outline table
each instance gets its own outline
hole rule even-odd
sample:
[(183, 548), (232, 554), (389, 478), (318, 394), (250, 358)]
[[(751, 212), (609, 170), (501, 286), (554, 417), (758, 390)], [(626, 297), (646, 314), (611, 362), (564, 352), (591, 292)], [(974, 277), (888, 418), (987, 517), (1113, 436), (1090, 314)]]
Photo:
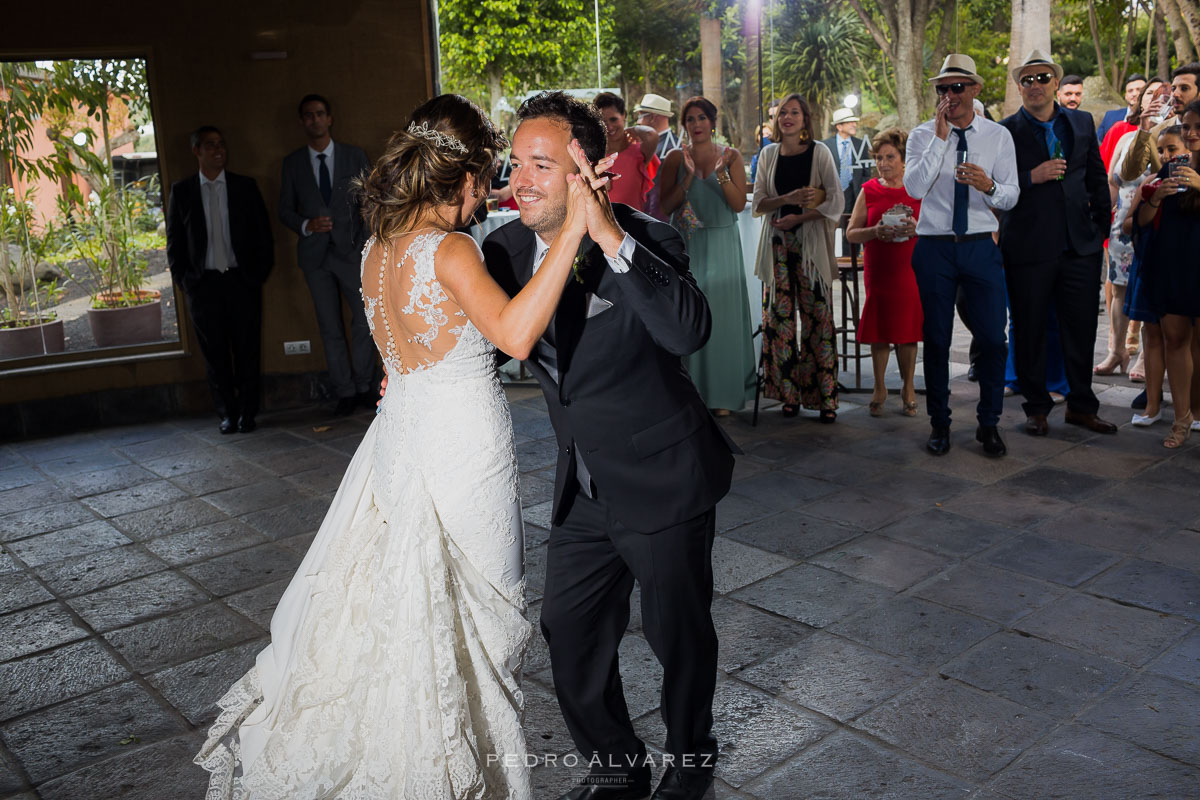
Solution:
[(481, 245), (488, 234), (500, 227), (518, 218), (520, 213), (516, 210), (503, 209), (489, 212), (487, 216), (482, 223), (470, 226), (470, 235)]

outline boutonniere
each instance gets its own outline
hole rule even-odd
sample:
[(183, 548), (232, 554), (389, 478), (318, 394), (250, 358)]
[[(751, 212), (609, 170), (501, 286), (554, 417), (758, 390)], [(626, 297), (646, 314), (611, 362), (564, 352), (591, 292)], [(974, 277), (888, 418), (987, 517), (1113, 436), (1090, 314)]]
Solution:
[(583, 271), (586, 266), (586, 259), (588, 254), (595, 244), (589, 239), (585, 238), (580, 245), (572, 265), (572, 272), (576, 281), (582, 285), (586, 284), (585, 283)]

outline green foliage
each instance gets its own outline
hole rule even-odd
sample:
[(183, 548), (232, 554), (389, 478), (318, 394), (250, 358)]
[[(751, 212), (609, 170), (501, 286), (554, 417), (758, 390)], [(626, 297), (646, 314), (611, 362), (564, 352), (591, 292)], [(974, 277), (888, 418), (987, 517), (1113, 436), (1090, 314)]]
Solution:
[(606, 17), (608, 29), (602, 31), (603, 40), (610, 42), (607, 60), (619, 85), (630, 87), (638, 86), (670, 95), (669, 89), (675, 85), (683, 73), (700, 74), (699, 41), (700, 8), (694, 0), (607, 0), (601, 4), (602, 26)]
[(869, 36), (857, 15), (845, 9), (823, 13), (810, 20), (810, 24), (796, 28), (790, 42), (776, 47), (776, 80), (804, 95), (814, 108), (814, 116), (818, 115), (818, 109), (832, 108), (840, 104), (840, 99), (849, 89), (858, 88), (858, 66), (869, 45)]
[(78, 188), (72, 185), (69, 200), (59, 199), (60, 213), (69, 221), (65, 227), (68, 232), (71, 256), (80, 260), (97, 288), (93, 298), (93, 307), (105, 307), (101, 295), (118, 295), (122, 298), (118, 305), (134, 305), (138, 290), (146, 283), (148, 263), (143, 251), (157, 248), (145, 246), (162, 239), (155, 234), (139, 231), (135, 222), (142, 207), (142, 200), (135, 191), (124, 191), (110, 184), (98, 188), (94, 197), (84, 198)]
[(3, 291), (5, 305), (0, 311), (0, 319), (18, 326), (34, 324), (55, 318), (53, 314), (41, 310), (55, 303), (62, 293), (56, 281), (39, 285), (35, 277), (35, 266), (46, 260), (55, 240), (54, 226), (45, 221), (38, 227), (35, 218), (35, 191), (30, 190), (19, 200), (13, 187), (0, 186), (0, 287)]

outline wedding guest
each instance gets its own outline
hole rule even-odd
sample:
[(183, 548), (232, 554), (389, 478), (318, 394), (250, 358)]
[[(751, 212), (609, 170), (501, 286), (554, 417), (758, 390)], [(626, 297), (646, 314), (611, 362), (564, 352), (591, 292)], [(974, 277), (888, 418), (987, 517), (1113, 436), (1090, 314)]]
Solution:
[[(1124, 89), (1125, 106), (1106, 112), (1097, 130), (1097, 135), (1101, 140), (1101, 154), (1107, 168), (1111, 167), (1111, 157), (1117, 141), (1125, 134), (1136, 129), (1136, 125), (1129, 120), (1140, 111), (1142, 93), (1147, 83), (1147, 78), (1138, 72), (1126, 78)], [(1110, 136), (1114, 137), (1109, 146)], [(1114, 136), (1113, 130), (1118, 131)]]
[(634, 109), (639, 126), (645, 126), (654, 130), (658, 138), (655, 153), (661, 160), (671, 151), (679, 146), (679, 141), (677, 136), (670, 126), (670, 119), (673, 114), (671, 102), (660, 95), (649, 93), (643, 96), (642, 100)]
[(1155, 173), (1161, 169), (1154, 144), (1158, 136), (1165, 128), (1180, 124), (1180, 118), (1186, 105), (1200, 97), (1200, 62), (1192, 62), (1173, 70), (1169, 96), (1161, 99), (1151, 107), (1151, 113), (1142, 115), (1137, 134), (1126, 157), (1122, 172), (1122, 179), (1133, 179), (1142, 173), (1148, 164)]
[(1200, 101), (1193, 101), (1182, 109), (1181, 122), (1183, 137), (1189, 156), (1184, 164), (1170, 163), (1162, 167), (1157, 174), (1159, 182), (1139, 209), (1137, 222), (1147, 237), (1144, 259), (1147, 298), (1150, 306), (1159, 316), (1165, 344), (1164, 356), (1170, 385), (1175, 417), (1171, 431), (1163, 443), (1166, 448), (1177, 449), (1189, 438), (1200, 409), (1200, 372), (1195, 368), (1200, 359), (1200, 270), (1196, 269), (1196, 255), (1200, 250)]
[(915, 234), (921, 203), (905, 191), (903, 181), (907, 133), (898, 128), (891, 128), (876, 135), (871, 144), (879, 177), (867, 181), (853, 206), (846, 237), (851, 243), (863, 243), (865, 300), (860, 317), (856, 340), (870, 345), (874, 380), (869, 414), (881, 417), (887, 396), (886, 373), (890, 349), (894, 343), (902, 384), (901, 390), (902, 414), (912, 417), (917, 414), (914, 380), (917, 353), (923, 322), (919, 293), (912, 267), (912, 253), (916, 243)]
[(654, 173), (657, 169), (659, 161), (655, 151), (656, 139), (653, 135), (643, 137), (635, 131), (626, 128), (626, 105), (621, 96), (608, 92), (602, 92), (594, 98), (593, 104), (604, 119), (607, 136), (607, 155), (618, 154), (612, 170), (615, 174), (609, 189), (609, 196), (612, 202), (623, 203), (639, 211), (645, 211), (648, 195), (654, 183)]
[(1056, 92), (1056, 99), (1060, 106), (1073, 110), (1078, 110), (1083, 98), (1083, 79), (1080, 75), (1070, 74), (1062, 77)]
[(692, 272), (708, 301), (712, 320), (712, 331), (705, 347), (685, 359), (685, 364), (704, 402), (718, 417), (740, 409), (753, 397), (756, 379), (749, 305), (737, 217), (746, 205), (746, 182), (742, 156), (735, 148), (719, 146), (711, 137), (719, 115), (715, 105), (701, 95), (686, 100), (680, 113), (691, 143), (669, 153), (659, 172), (658, 186), (663, 210), (671, 215), (671, 223), (681, 234), (691, 260)]
[(844, 207), (844, 198), (831, 152), (816, 139), (808, 103), (796, 92), (783, 99), (776, 115), (772, 144), (762, 150), (753, 197), (753, 215), (764, 217), (756, 261), (756, 273), (763, 283), (763, 395), (781, 401), (783, 416), (796, 417), (801, 406), (818, 410), (821, 423), (834, 423), (837, 415), (837, 360), (831, 304), (831, 288), (835, 266), (834, 235)]
[(832, 154), (845, 200), (844, 214), (850, 214), (864, 182), (870, 178), (870, 169), (866, 165), (871, 158), (871, 150), (867, 139), (856, 136), (859, 119), (850, 108), (839, 108), (833, 112), (832, 122), (835, 133), (823, 141)]

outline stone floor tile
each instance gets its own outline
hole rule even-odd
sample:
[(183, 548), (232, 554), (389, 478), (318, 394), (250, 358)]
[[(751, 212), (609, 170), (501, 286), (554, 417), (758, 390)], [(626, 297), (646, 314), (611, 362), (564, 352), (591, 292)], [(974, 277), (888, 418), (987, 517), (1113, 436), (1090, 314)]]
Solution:
[(760, 550), (722, 536), (716, 536), (713, 546), (712, 559), (715, 592), (722, 594), (726, 594), (796, 564), (793, 560)]
[(191, 724), (199, 726), (210, 724), (220, 711), (216, 703), (254, 663), (256, 655), (269, 643), (266, 639), (259, 639), (229, 648), (149, 675), (147, 679)]
[(12, 514), (36, 509), (45, 506), (65, 502), (72, 498), (55, 484), (50, 482), (41, 482), (0, 492), (0, 517)]
[(1200, 631), (1193, 631), (1190, 635), (1168, 650), (1146, 669), (1150, 672), (1170, 677), (1185, 682), (1200, 686)]
[(1044, 461), (1045, 466), (1050, 467), (1081, 472), (1108, 479), (1123, 480), (1143, 468), (1157, 463), (1161, 458), (1154, 455), (1144, 455), (1129, 453), (1123, 453), (1118, 457), (1109, 449), (1107, 438), (1096, 442), (1083, 442)]
[(58, 482), (71, 497), (82, 498), (128, 488), (158, 480), (158, 476), (140, 466), (132, 464), (112, 468), (86, 472), (60, 478)]
[(223, 491), (206, 496), (204, 500), (231, 516), (238, 516), (255, 511), (281, 506), (296, 500), (298, 496), (305, 496), (296, 487), (281, 479), (271, 479), (262, 482)]
[(123, 445), (120, 450), (131, 459), (138, 462), (144, 462), (188, 452), (207, 449), (208, 445), (200, 438), (185, 432), (177, 432), (166, 436), (158, 437), (145, 441)]
[(1072, 507), (1059, 515), (1042, 521), (1031, 528), (1031, 533), (1123, 553), (1134, 553), (1169, 529), (1170, 524), (1157, 518), (1147, 517), (1137, 518), (1115, 512), (1095, 509), (1086, 504)]
[(1080, 726), (1071, 726), (1059, 730), (1036, 744), (987, 785), (1006, 796), (1019, 799), (1034, 798), (1041, 800), (1132, 800), (1178, 800), (1196, 796), (1196, 788), (1200, 783), (1200, 771), (1146, 751), (1129, 743)]
[(206, 771), (192, 763), (192, 759), (205, 740), (200, 731), (140, 747), (132, 743), (122, 754), (83, 768), (37, 787), (43, 800), (80, 800), (84, 798), (120, 798), (124, 800), (164, 800), (168, 798), (198, 798), (204, 795), (208, 778)]
[(1091, 506), (1099, 510), (1113, 511), (1135, 517), (1161, 520), (1168, 524), (1183, 525), (1200, 515), (1200, 494), (1195, 491), (1193, 485), (1191, 492), (1185, 487), (1170, 488), (1138, 483), (1136, 487), (1127, 485), (1124, 491), (1111, 492), (1091, 499)]
[(1190, 686), (1158, 675), (1145, 675), (1107, 695), (1080, 716), (1079, 722), (1114, 736), (1131, 741), (1145, 748), (1196, 767), (1200, 767), (1200, 717), (1196, 714), (1200, 705), (1200, 687)]
[(829, 550), (811, 559), (811, 562), (856, 578), (878, 584), (895, 591), (901, 591), (945, 568), (951, 562), (949, 558), (928, 552), (879, 536), (868, 536), (859, 538)]
[(137, 544), (108, 549), (38, 566), (33, 569), (50, 588), (61, 597), (70, 597), (90, 592), (165, 569), (168, 565)]
[(130, 674), (95, 640), (87, 640), (15, 661), (0, 664), (0, 720), (9, 719), (36, 709), (93, 691), (101, 687), (130, 679)]
[(266, 544), (234, 552), (183, 567), (181, 571), (197, 581), (213, 594), (224, 596), (277, 580), (290, 579), (302, 559), (295, 553), (272, 544)]
[(536, 681), (526, 679), (522, 686), (525, 702), (525, 712), (523, 726), (530, 753), (543, 758), (550, 754), (561, 756), (567, 753), (575, 752), (575, 759), (579, 758), (572, 739), (568, 731), (555, 695), (551, 688)]
[(539, 762), (531, 771), (530, 776), (531, 788), (534, 798), (558, 798), (577, 786), (587, 775), (589, 771), (586, 762), (578, 763), (570, 767), (556, 761), (552, 763)]
[(255, 587), (246, 591), (231, 595), (225, 598), (225, 603), (264, 629), (269, 629), (270, 620), (281, 596), (291, 580), (290, 576), (278, 581)]
[(234, 454), (223, 449), (209, 447), (201, 450), (188, 450), (180, 453), (165, 455), (159, 458), (142, 462), (141, 466), (164, 478), (174, 478), (216, 468), (231, 468), (247, 463)]
[(531, 473), (520, 474), (521, 502), (523, 506), (532, 506), (553, 500), (554, 485), (552, 481), (545, 480)]
[(0, 574), (5, 574), (20, 571), (21, 567), (14, 561), (11, 555), (7, 553), (0, 546)]
[(20, 761), (34, 782), (40, 783), (121, 752), (137, 741), (151, 742), (184, 732), (187, 728), (182, 721), (170, 714), (137, 683), (127, 682), (29, 715), (0, 729), (7, 746)]
[(355, 432), (349, 435), (326, 441), (324, 445), (347, 456), (354, 456), (360, 445), (365, 434), (365, 430)]
[(1029, 534), (1004, 542), (992, 550), (977, 557), (980, 562), (1067, 586), (1075, 587), (1119, 561), (1121, 556), (1110, 552), (1059, 539), (1047, 538)]
[(77, 502), (66, 502), (35, 508), (9, 515), (0, 518), (0, 541), (11, 541), (85, 523), (96, 519), (95, 513)]
[(1148, 546), (1141, 554), (1144, 559), (1200, 573), (1200, 532), (1189, 530), (1180, 530), (1163, 538)]
[(257, 465), (239, 460), (226, 464), (222, 464), (205, 469), (176, 475), (171, 477), (171, 482), (189, 494), (198, 497), (230, 489), (260, 482), (271, 477), (271, 473)]
[(1184, 620), (1082, 594), (1069, 594), (1062, 599), (1043, 608), (1018, 622), (1015, 627), (1019, 630), (1135, 666), (1141, 666), (1159, 655), (1193, 627)]
[(986, 486), (961, 494), (944, 504), (945, 509), (959, 514), (1015, 527), (1025, 527), (1067, 510), (1072, 505), (1068, 501), (1044, 496), (1012, 488)]
[(37, 467), (41, 472), (53, 478), (59, 478), (84, 472), (89, 472), (130, 464), (129, 458), (111, 450), (99, 449), (92, 451), (88, 451), (52, 461), (37, 461)]
[(526, 593), (528, 600), (536, 600), (541, 598), (544, 591), (546, 570), (546, 562), (548, 551), (546, 546), (527, 548), (525, 552), (525, 569)]
[(827, 519), (864, 530), (874, 530), (903, 516), (914, 513), (914, 509), (895, 499), (875, 494), (866, 494), (854, 489), (844, 489), (803, 505), (800, 510), (810, 515)]
[(183, 532), (160, 537), (143, 543), (147, 549), (168, 563), (175, 566), (199, 561), (267, 542), (267, 537), (247, 524), (234, 520), (226, 520)]
[(1000, 770), (1052, 728), (1053, 724), (1049, 717), (1012, 702), (951, 681), (933, 678), (891, 699), (859, 719), (854, 725), (937, 767), (972, 780), (981, 780)]
[[(993, 458), (985, 455), (974, 438), (976, 426), (972, 413), (972, 418), (957, 425), (952, 425), (951, 439), (952, 445), (950, 452), (940, 458), (926, 454), (914, 465), (923, 470), (965, 479), (984, 485), (990, 485), (1029, 466), (1031, 462), (1021, 457), (1013, 436), (1014, 432), (1001, 425), (1001, 435), (1010, 446), (1009, 455), (1003, 458)], [(928, 437), (928, 428), (923, 428), (920, 433), (913, 437), (915, 446), (922, 449)]]
[(786, 511), (731, 529), (724, 536), (794, 560), (804, 559), (861, 535), (862, 531), (833, 521), (812, 517), (797, 511)]
[(13, 444), (14, 449), (21, 455), (32, 463), (44, 460), (52, 460), (108, 447), (108, 443), (91, 431), (48, 438), (37, 439)]
[(905, 426), (905, 428), (891, 435), (881, 436), (868, 432), (866, 436), (839, 448), (850, 454), (889, 464), (901, 466), (916, 466), (924, 463), (929, 456), (924, 450), (924, 443), (928, 434), (924, 426)]
[(77, 622), (64, 606), (55, 603), (13, 612), (0, 617), (0, 662), (4, 662), (86, 637), (89, 632)]
[(776, 695), (843, 722), (857, 717), (890, 697), (920, 681), (923, 674), (914, 668), (843, 638), (819, 631), (803, 641), (738, 674), (738, 678)]
[(776, 509), (735, 493), (730, 493), (718, 502), (716, 509), (716, 529), (718, 533), (725, 533), (748, 523), (763, 519), (776, 513)]
[(1012, 528), (981, 521), (942, 510), (929, 510), (900, 520), (877, 530), (878, 534), (952, 557), (964, 558), (1017, 535), (1018, 531)]
[(67, 602), (92, 629), (102, 632), (125, 626), (207, 601), (210, 597), (174, 571), (162, 571), (71, 599)]
[(546, 529), (551, 528), (551, 519), (553, 507), (552, 502), (548, 501), (540, 504), (522, 508), (522, 515), (525, 523), (530, 524)]
[(281, 507), (253, 512), (240, 516), (239, 520), (251, 526), (263, 534), (269, 539), (277, 541), (298, 535), (317, 531), (323, 521), (332, 501), (332, 495), (322, 495), (309, 498), (298, 498), (293, 502)]
[(330, 463), (308, 470), (290, 475), (284, 479), (310, 494), (317, 494), (336, 491), (340, 486), (348, 465), (349, 460), (336, 460), (331, 459)]
[(29, 466), (19, 466), (0, 470), (0, 491), (24, 487), (41, 482), (45, 479), (41, 473)]
[(104, 521), (95, 521), (89, 523), (9, 543), (5, 547), (28, 565), (33, 567), (89, 553), (129, 544), (130, 540)]
[(943, 503), (957, 495), (979, 486), (975, 481), (910, 467), (900, 469), (892, 468), (868, 483), (863, 483), (860, 477), (852, 480), (866, 494), (879, 494), (903, 503), (914, 508), (928, 507), (936, 503)]
[(113, 517), (108, 521), (136, 541), (143, 541), (228, 519), (227, 515), (200, 499), (189, 499), (157, 508)]
[(934, 576), (913, 590), (912, 595), (995, 621), (1006, 626), (1061, 597), (1066, 589), (1032, 578), (977, 563), (967, 562)]
[(733, 597), (768, 611), (799, 621), (816, 628), (824, 628), (853, 613), (891, 597), (893, 592), (813, 565), (801, 564), (733, 593)]
[(547, 438), (517, 445), (516, 452), (520, 472), (527, 472), (557, 465), (558, 449), (557, 441), (552, 438)]
[(4, 748), (0, 741), (0, 796), (10, 800), (37, 800), (36, 795), (29, 793), (17, 794), (28, 785), (21, 773), (19, 763)]
[(309, 447), (312, 444), (310, 440), (285, 431), (274, 431), (260, 428), (260, 432), (247, 436), (243, 435), (237, 437), (232, 441), (225, 443), (229, 450), (244, 458), (278, 454), (284, 452), (289, 452)]
[[(726, 680), (718, 682), (713, 704), (714, 723), (713, 734), (718, 742), (720, 752), (715, 774), (735, 788), (739, 788), (769, 768), (787, 759), (804, 747), (834, 731), (833, 724), (815, 715), (792, 708), (762, 692), (738, 682)], [(665, 740), (665, 731), (660, 714), (652, 714), (635, 721), (635, 730), (648, 745), (661, 746)]]
[(1010, 487), (1023, 492), (1076, 502), (1096, 493), (1114, 488), (1116, 484), (1112, 481), (1081, 472), (1044, 466), (1035, 466), (1015, 474), (997, 483), (997, 487)]
[(898, 475), (894, 465), (872, 459), (831, 450), (813, 448), (801, 453), (787, 464), (786, 470), (839, 485), (859, 485), (867, 483), (885, 474)]
[(1130, 669), (1115, 662), (1039, 639), (1007, 631), (995, 634), (941, 668), (941, 673), (983, 690), (1060, 719), (1069, 718), (1091, 699), (1107, 691), (1131, 673)]
[(733, 487), (732, 492), (768, 508), (779, 511), (805, 505), (809, 501), (832, 493), (839, 487), (826, 481), (784, 471), (767, 471), (743, 480)]
[(104, 634), (104, 638), (139, 672), (143, 674), (188, 661), (243, 642), (262, 637), (263, 631), (219, 602), (193, 608)]
[(967, 800), (971, 785), (949, 775), (935, 771), (912, 759), (843, 729), (809, 748), (783, 766), (748, 784), (743, 788), (760, 798), (803, 798), (807, 800), (929, 800)]
[(187, 494), (166, 480), (160, 480), (85, 498), (81, 501), (94, 511), (105, 517), (112, 517), (153, 508), (185, 499)]
[(832, 626), (830, 631), (917, 665), (928, 667), (935, 666), (964, 651), (997, 630), (997, 626), (990, 622), (913, 597), (900, 597), (882, 606), (859, 613)]
[(54, 596), (40, 583), (24, 572), (13, 572), (0, 575), (0, 615), (53, 600)]
[(1088, 589), (1093, 593), (1112, 598), (1120, 602), (1151, 609), (1170, 614), (1176, 614), (1200, 623), (1200, 575), (1190, 571), (1150, 561), (1132, 560), (1118, 567), (1097, 579)]
[(313, 541), (317, 533), (313, 532), (312, 533), (302, 534), (279, 540), (276, 545), (295, 554), (302, 558), (310, 548)]
[(804, 639), (811, 633), (811, 629), (789, 619), (765, 612), (747, 604), (726, 598), (718, 598), (713, 602), (712, 611), (714, 623), (718, 633), (719, 645), (718, 668), (732, 674), (748, 665), (769, 657)]
[(97, 440), (110, 447), (121, 447), (173, 435), (181, 429), (178, 424), (179, 420), (172, 420), (134, 425), (122, 426), (96, 431), (94, 435)]

